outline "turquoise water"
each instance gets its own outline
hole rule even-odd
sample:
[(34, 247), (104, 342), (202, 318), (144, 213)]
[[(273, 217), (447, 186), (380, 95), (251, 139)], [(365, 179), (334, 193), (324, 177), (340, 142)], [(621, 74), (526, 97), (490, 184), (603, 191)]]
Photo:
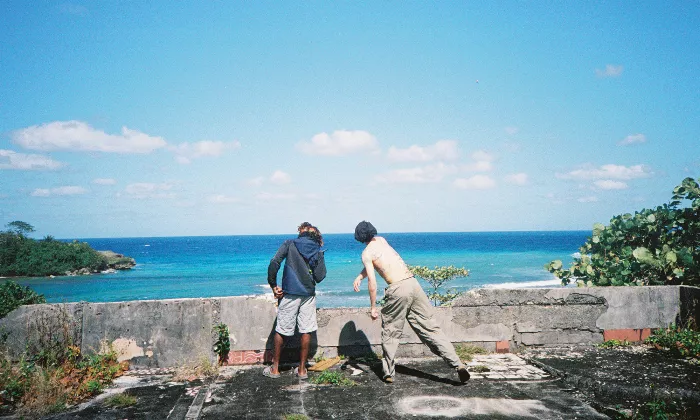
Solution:
[[(271, 294), (266, 280), (268, 263), (282, 241), (294, 237), (287, 235), (255, 236), (175, 237), (87, 239), (81, 239), (97, 250), (111, 250), (135, 258), (138, 265), (131, 270), (91, 276), (22, 279), (18, 282), (46, 296), (48, 302), (105, 302), (130, 300)], [(449, 286), (461, 290), (483, 287), (558, 287), (556, 279), (542, 267), (554, 258), (568, 262), (591, 232), (585, 231), (540, 232), (403, 233), (383, 234), (410, 265), (453, 265), (470, 269), (469, 277), (452, 281)], [(363, 245), (355, 241), (351, 234), (324, 235), (328, 276), (317, 288), (319, 307), (357, 307), (370, 305), (367, 292), (355, 293), (352, 289), (352, 280), (362, 268), (360, 258)]]

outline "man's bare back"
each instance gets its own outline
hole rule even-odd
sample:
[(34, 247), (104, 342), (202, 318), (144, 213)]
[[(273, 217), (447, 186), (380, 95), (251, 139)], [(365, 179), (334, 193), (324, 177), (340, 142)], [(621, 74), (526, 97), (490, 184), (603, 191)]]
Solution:
[(371, 258), (372, 263), (378, 274), (389, 284), (412, 277), (413, 275), (401, 257), (388, 243), (383, 237), (375, 236), (366, 247), (362, 255), (364, 261), (367, 257)]

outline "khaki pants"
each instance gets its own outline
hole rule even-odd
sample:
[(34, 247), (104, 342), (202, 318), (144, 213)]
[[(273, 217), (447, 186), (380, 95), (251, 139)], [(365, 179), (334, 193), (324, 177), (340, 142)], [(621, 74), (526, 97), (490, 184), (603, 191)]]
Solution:
[(422, 342), (428, 346), (432, 352), (441, 357), (453, 368), (461, 367), (462, 363), (457, 355), (451, 342), (441, 330), (434, 316), (435, 310), (416, 279), (412, 277), (392, 284), (385, 289), (385, 298), (386, 302), (381, 311), (382, 320), (383, 371), (385, 376), (395, 376), (395, 356), (406, 320)]

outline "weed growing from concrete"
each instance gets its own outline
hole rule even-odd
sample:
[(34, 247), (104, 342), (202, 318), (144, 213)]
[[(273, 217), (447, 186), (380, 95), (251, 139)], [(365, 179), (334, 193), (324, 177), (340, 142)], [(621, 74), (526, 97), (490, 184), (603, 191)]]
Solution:
[(71, 318), (64, 307), (60, 307), (57, 313), (41, 313), (33, 318), (29, 324), (26, 350), (19, 357), (19, 362), (13, 361), (8, 354), (0, 354), (0, 405), (9, 407), (22, 417), (38, 417), (58, 412), (101, 392), (104, 387), (129, 368), (127, 362), (118, 363), (116, 352), (105, 343), (102, 350), (96, 354), (83, 354), (80, 348), (74, 345), (74, 331), (71, 325)]
[(666, 329), (658, 329), (653, 331), (651, 336), (644, 342), (654, 345), (658, 348), (665, 348), (678, 355), (684, 357), (691, 357), (696, 359), (700, 359), (700, 331), (696, 330), (695, 322), (691, 320), (690, 324), (684, 327), (673, 325)]
[(197, 361), (188, 363), (181, 363), (176, 369), (173, 375), (173, 381), (179, 382), (192, 381), (197, 379), (216, 376), (218, 373), (218, 367), (216, 364), (212, 363), (208, 356), (201, 355)]
[(282, 420), (309, 420), (309, 418), (302, 414), (284, 414), (286, 415), (282, 416)]
[(344, 387), (348, 386), (352, 386), (356, 385), (356, 382), (350, 379), (346, 378), (342, 372), (326, 370), (319, 375), (311, 379), (311, 382), (315, 384), (325, 384)]
[(491, 371), (489, 370), (491, 369), (484, 365), (476, 365), (474, 366), (470, 366), (469, 369), (471, 371), (479, 373), (487, 372)]
[(597, 345), (597, 347), (602, 348), (613, 348), (628, 347), (632, 345), (632, 343), (627, 340), (622, 340), (622, 341), (615, 339), (611, 339)]
[(352, 356), (349, 358), (351, 362), (361, 363), (369, 366), (373, 366), (380, 363), (382, 359), (381, 355), (374, 353), (368, 353), (363, 355), (357, 356)]
[(309, 420), (309, 419), (306, 415), (300, 414), (285, 414), (287, 415), (283, 415), (282, 420)]
[(214, 343), (213, 348), (214, 352), (218, 355), (218, 362), (220, 366), (227, 362), (230, 350), (230, 338), (229, 329), (227, 325), (223, 323), (219, 323), (212, 328), (217, 337)]
[(103, 403), (105, 406), (117, 408), (123, 408), (130, 407), (136, 405), (137, 401), (136, 397), (125, 393), (121, 393), (109, 397), (105, 399)]
[(488, 354), (487, 350), (481, 347), (473, 345), (464, 344), (460, 344), (455, 346), (455, 350), (460, 359), (465, 362), (469, 362), (473, 360), (473, 356), (476, 354)]

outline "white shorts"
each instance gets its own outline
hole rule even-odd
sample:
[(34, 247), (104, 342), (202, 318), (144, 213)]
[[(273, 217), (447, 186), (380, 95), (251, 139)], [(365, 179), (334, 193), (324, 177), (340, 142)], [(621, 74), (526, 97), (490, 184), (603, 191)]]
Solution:
[(309, 333), (317, 330), (316, 307), (316, 301), (315, 296), (306, 296), (285, 294), (279, 303), (277, 317), (276, 332), (284, 336), (290, 336), (294, 335), (296, 325), (300, 333)]

